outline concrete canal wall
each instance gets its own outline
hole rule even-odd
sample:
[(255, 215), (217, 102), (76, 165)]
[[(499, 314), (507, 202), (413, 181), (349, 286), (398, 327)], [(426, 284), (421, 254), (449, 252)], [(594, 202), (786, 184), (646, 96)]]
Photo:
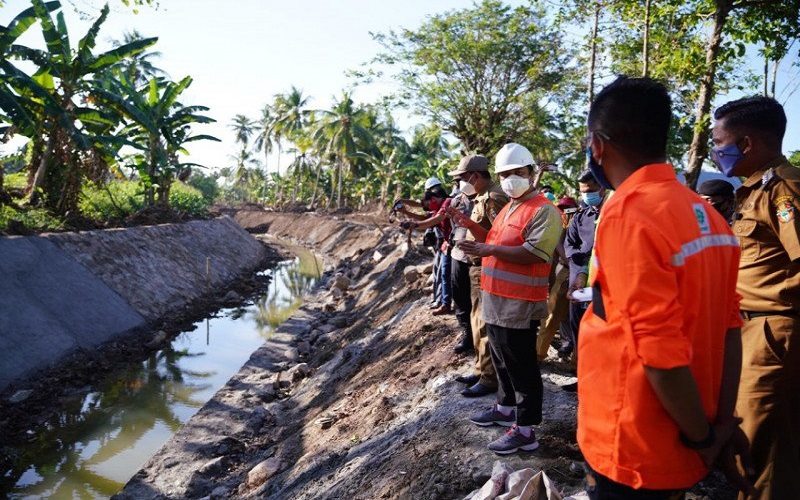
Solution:
[(42, 369), (50, 367), (76, 349), (90, 349), (121, 335), (165, 319), (190, 307), (193, 302), (251, 272), (262, 263), (266, 255), (265, 247), (227, 216), (218, 219), (165, 225), (23, 237), (0, 237), (0, 390)]

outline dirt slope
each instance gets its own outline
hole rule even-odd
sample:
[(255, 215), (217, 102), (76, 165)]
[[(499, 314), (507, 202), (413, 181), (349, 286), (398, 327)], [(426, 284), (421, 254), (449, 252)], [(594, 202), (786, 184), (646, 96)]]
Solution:
[[(478, 401), (463, 398), (454, 377), (469, 370), (472, 359), (452, 354), (458, 335), (454, 319), (431, 316), (427, 304), (429, 295), (424, 274), (412, 282), (404, 278), (403, 268), (413, 265), (422, 267), (431, 260), (426, 250), (408, 245), (405, 233), (358, 222), (317, 218), (307, 214), (246, 214), (236, 220), (244, 226), (311, 243), (339, 264), (325, 285), (239, 372), (129, 483), (119, 498), (189, 498), (210, 497), (279, 498), (459, 498), (482, 484), (497, 457), (484, 448), (501, 430), (477, 428), (466, 420), (470, 412), (492, 403), (491, 396)], [(571, 461), (580, 457), (574, 439), (575, 397), (556, 387), (570, 380), (559, 365), (548, 361), (543, 370), (545, 381), (545, 421), (537, 430), (542, 446), (538, 451), (506, 459), (515, 469), (530, 467), (544, 470), (568, 492), (580, 489), (581, 475), (569, 471)], [(343, 281), (351, 281), (348, 291), (332, 290)], [(292, 368), (298, 362), (306, 362), (310, 375), (304, 379), (305, 366)]]

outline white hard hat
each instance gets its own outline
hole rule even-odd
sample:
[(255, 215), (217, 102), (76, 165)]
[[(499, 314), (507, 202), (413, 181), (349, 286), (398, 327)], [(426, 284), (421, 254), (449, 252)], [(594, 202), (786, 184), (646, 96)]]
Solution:
[(426, 191), (437, 185), (441, 185), (441, 181), (438, 178), (434, 177), (430, 177), (430, 178), (426, 180), (424, 187)]
[(516, 143), (507, 143), (498, 152), (495, 157), (495, 173), (499, 173), (516, 169), (522, 167), (530, 166), (534, 164), (534, 160), (532, 155), (528, 149)]

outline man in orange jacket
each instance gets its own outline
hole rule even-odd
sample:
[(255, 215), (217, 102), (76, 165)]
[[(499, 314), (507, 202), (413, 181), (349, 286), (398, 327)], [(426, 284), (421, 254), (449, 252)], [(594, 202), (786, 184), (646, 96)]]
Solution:
[(734, 455), (746, 455), (747, 443), (734, 415), (741, 363), (739, 296), (736, 292), (739, 246), (726, 221), (698, 196), (678, 182), (672, 166), (665, 162), (672, 103), (664, 86), (650, 79), (620, 77), (598, 94), (591, 107), (588, 122), (590, 137), (587, 152), (590, 168), (602, 188), (617, 190), (603, 208), (597, 231), (590, 283), (593, 289), (593, 301), (582, 321), (578, 349), (578, 442), (590, 469), (587, 489), (591, 499), (683, 498), (683, 492), (703, 478), (720, 456), (730, 476), (747, 486), (736, 470)]

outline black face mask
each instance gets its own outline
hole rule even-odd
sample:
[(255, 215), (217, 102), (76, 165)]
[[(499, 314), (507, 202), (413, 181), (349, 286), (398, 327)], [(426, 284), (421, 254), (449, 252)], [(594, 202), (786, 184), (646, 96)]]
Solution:
[(723, 201), (721, 202), (711, 203), (714, 208), (728, 221), (731, 221), (735, 207), (733, 201)]

